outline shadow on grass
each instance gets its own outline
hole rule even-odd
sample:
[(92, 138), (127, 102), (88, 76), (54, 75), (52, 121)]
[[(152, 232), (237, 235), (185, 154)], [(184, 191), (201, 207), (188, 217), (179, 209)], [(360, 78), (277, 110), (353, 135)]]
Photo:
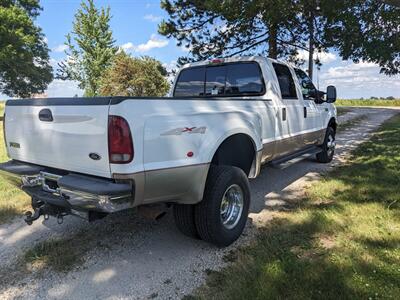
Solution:
[(371, 140), (361, 145), (353, 154), (352, 163), (334, 170), (319, 182), (312, 185), (306, 192), (306, 198), (295, 206), (292, 211), (281, 213), (262, 229), (253, 245), (238, 250), (235, 255), (229, 254), (236, 261), (221, 272), (210, 272), (206, 285), (198, 290), (192, 298), (215, 299), (355, 299), (400, 298), (400, 222), (399, 213), (400, 189), (400, 171), (398, 167), (400, 160), (400, 116), (388, 121)]

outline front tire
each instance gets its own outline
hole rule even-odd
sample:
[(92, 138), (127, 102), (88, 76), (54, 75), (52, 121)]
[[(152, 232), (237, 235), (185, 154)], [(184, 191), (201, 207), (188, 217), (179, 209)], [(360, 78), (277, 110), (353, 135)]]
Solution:
[(247, 220), (250, 203), (250, 192), (248, 180), (246, 175), (240, 168), (229, 166), (222, 166), (212, 165), (209, 170), (203, 200), (195, 208), (195, 224), (200, 238), (219, 247), (225, 247), (237, 240), (243, 231)]
[(321, 163), (328, 163), (332, 161), (334, 154), (336, 144), (335, 139), (335, 131), (332, 127), (328, 127), (326, 133), (324, 141), (325, 142), (321, 145), (322, 151), (316, 155), (317, 161)]

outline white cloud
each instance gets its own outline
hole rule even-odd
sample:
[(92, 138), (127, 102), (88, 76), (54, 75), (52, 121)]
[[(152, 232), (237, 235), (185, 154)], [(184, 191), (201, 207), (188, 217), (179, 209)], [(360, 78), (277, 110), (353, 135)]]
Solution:
[(122, 45), (121, 48), (125, 51), (132, 51), (142, 53), (147, 52), (153, 49), (158, 48), (162, 48), (167, 46), (169, 42), (167, 41), (169, 40), (162, 39), (156, 35), (154, 33), (147, 42), (142, 44), (136, 45), (130, 42), (127, 43)]
[[(330, 63), (336, 60), (337, 59), (336, 55), (332, 53), (326, 52), (316, 53), (316, 51), (313, 55), (314, 60), (318, 58), (322, 64), (325, 64)], [(304, 62), (308, 62), (308, 60), (309, 52), (305, 50), (299, 50), (298, 53), (297, 57), (300, 59), (306, 61)]]
[(68, 46), (64, 44), (61, 44), (57, 46), (52, 49), (53, 52), (63, 52), (68, 49)]
[(391, 96), (400, 97), (400, 75), (392, 76), (390, 77), (380, 73), (380, 69), (378, 65), (370, 62), (361, 62), (359, 63), (347, 62), (347, 64), (329, 68), (325, 71), (322, 70), (319, 77), (322, 91), (327, 85), (335, 85), (337, 88), (339, 97), (350, 98), (354, 98), (376, 96)]
[(125, 51), (127, 51), (133, 49), (135, 47), (131, 42), (127, 42), (129, 43), (126, 43), (122, 45), (121, 44), (121, 48)]
[(179, 48), (184, 52), (189, 52), (194, 48), (190, 45), (189, 47), (187, 47), (184, 45), (183, 45)]
[(163, 19), (162, 18), (161, 16), (156, 16), (152, 14), (148, 14), (144, 16), (144, 19), (149, 21), (152, 22), (159, 22)]
[(162, 64), (163, 66), (167, 71), (168, 72), (176, 71), (177, 69), (177, 61), (175, 60), (173, 60), (168, 63), (164, 63)]
[(74, 81), (68, 81), (70, 80), (64, 81), (59, 79), (55, 79), (49, 84), (48, 88), (45, 93), (46, 93), (48, 97), (73, 97), (76, 95), (81, 96), (83, 95), (83, 91), (78, 87), (78, 83)]

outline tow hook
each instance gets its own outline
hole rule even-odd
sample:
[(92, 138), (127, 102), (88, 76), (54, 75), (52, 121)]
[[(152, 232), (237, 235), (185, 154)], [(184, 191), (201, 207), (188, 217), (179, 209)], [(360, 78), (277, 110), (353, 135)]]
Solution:
[(61, 213), (57, 215), (57, 222), (60, 226), (63, 222), (63, 216)]
[(28, 225), (32, 225), (33, 221), (37, 220), (38, 219), (43, 215), (44, 216), (44, 220), (48, 220), (49, 216), (53, 216), (57, 218), (57, 222), (58, 224), (62, 224), (65, 216), (71, 213), (68, 209), (61, 207), (36, 201), (32, 201), (32, 207), (34, 211), (33, 213), (30, 211), (25, 212), (25, 216), (24, 220), (27, 224)]
[(41, 212), (41, 208), (35, 208), (34, 211), (33, 215), (31, 211), (29, 211), (25, 212), (25, 216), (24, 220), (27, 224), (28, 225), (32, 225), (33, 221), (37, 220), (42, 214)]

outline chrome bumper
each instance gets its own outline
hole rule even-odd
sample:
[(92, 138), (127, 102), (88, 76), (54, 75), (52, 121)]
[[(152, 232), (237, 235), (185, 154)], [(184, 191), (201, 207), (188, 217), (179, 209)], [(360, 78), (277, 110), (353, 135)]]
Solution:
[(106, 179), (102, 179), (94, 177), (73, 174), (61, 175), (50, 173), (43, 167), (12, 161), (0, 164), (0, 175), (9, 182), (18, 187), (31, 196), (50, 204), (57, 205), (80, 211), (96, 211), (110, 213), (133, 207), (134, 205), (134, 182), (126, 183), (116, 183)]

